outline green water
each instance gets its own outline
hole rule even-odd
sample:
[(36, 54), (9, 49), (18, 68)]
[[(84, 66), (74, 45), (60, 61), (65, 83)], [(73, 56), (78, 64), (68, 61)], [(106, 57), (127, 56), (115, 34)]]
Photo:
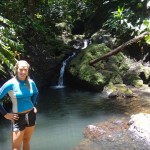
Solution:
[[(37, 121), (36, 129), (31, 142), (31, 150), (71, 150), (76, 147), (80, 143), (83, 138), (83, 131), (87, 125), (92, 124), (97, 122), (101, 122), (106, 121), (113, 118), (118, 118), (126, 117), (127, 110), (126, 112), (126, 107), (116, 104), (114, 100), (110, 100), (103, 96), (99, 93), (86, 92), (68, 88), (60, 89), (53, 89), (49, 88), (44, 92), (40, 92), (38, 108)], [(10, 126), (9, 121), (3, 119), (0, 123), (0, 149), (5, 150), (11, 150)], [(134, 103), (127, 102), (128, 106), (129, 105)], [(145, 107), (147, 105), (145, 102)]]

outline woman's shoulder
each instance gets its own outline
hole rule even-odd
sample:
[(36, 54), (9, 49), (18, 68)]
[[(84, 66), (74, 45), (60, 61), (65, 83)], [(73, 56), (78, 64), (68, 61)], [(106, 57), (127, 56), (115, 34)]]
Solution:
[(12, 78), (10, 79), (9, 80), (4, 83), (6, 84), (10, 84), (14, 82), (14, 79)]
[(13, 78), (9, 79), (9, 80), (5, 82), (3, 86), (5, 87), (9, 87), (14, 85), (15, 83), (15, 82), (14, 78)]
[(33, 79), (29, 78), (29, 80), (28, 78), (29, 82), (34, 82)]
[(34, 84), (35, 83), (33, 79), (29, 78), (29, 82), (32, 84)]

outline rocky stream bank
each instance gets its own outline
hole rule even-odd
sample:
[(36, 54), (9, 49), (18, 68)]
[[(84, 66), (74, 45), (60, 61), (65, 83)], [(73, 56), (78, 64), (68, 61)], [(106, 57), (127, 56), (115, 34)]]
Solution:
[(110, 98), (108, 99), (113, 102), (112, 103), (112, 108), (117, 102), (119, 110), (119, 107), (123, 107), (123, 109), (125, 116), (122, 118), (111, 118), (111, 119), (101, 123), (93, 123), (84, 128), (83, 133), (83, 139), (79, 145), (74, 149), (72, 150), (111, 150), (109, 149), (118, 150), (149, 150), (150, 144), (150, 127), (149, 129), (150, 123), (150, 103), (149, 99), (150, 93), (150, 89), (149, 87), (145, 88), (134, 88), (136, 87), (132, 88), (132, 89), (137, 96), (135, 97), (130, 98), (126, 98), (118, 97), (114, 99)]

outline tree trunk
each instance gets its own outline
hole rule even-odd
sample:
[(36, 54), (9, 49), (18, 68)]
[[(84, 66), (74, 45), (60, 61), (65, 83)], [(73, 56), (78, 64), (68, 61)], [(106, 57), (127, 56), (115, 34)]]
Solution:
[(28, 0), (28, 9), (31, 17), (34, 18), (35, 6), (35, 0)]
[(90, 61), (89, 65), (91, 65), (91, 66), (95, 64), (101, 60), (105, 59), (111, 56), (116, 54), (121, 51), (128, 46), (139, 41), (145, 37), (146, 35), (150, 34), (149, 32), (145, 32), (140, 35), (130, 40), (116, 48), (117, 49), (112, 50), (108, 53), (94, 60)]

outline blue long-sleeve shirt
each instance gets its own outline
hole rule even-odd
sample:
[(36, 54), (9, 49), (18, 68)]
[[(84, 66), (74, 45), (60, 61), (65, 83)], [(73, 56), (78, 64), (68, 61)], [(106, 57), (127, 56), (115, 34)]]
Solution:
[[(18, 113), (31, 109), (35, 106), (37, 102), (37, 98), (38, 94), (39, 93), (34, 81), (30, 79), (29, 78), (30, 90), (28, 88), (25, 81), (19, 80), (17, 78), (13, 78), (9, 80), (0, 88), (0, 101), (7, 93), (10, 97), (12, 102), (12, 112), (14, 113)], [(2, 105), (0, 105), (0, 113), (2, 113), (2, 115), (6, 115), (7, 112), (6, 111)]]

